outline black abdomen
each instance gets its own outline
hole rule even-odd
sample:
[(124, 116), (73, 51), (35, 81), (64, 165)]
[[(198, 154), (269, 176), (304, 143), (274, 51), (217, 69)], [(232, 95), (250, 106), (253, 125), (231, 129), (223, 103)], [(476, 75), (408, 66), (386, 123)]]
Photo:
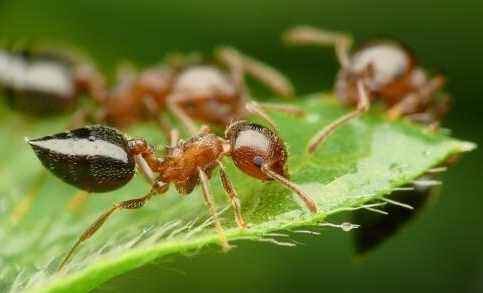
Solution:
[(129, 152), (127, 140), (123, 134), (112, 128), (97, 125), (95, 126), (80, 128), (69, 132), (65, 132), (28, 141), (39, 159), (47, 169), (63, 181), (80, 189), (90, 192), (105, 192), (117, 189), (125, 185), (133, 177), (135, 170), (135, 164), (133, 158)]

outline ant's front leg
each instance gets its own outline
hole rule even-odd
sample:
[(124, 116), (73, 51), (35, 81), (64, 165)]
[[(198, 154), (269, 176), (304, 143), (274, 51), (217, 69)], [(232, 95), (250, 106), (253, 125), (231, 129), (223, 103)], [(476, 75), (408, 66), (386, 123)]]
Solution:
[(331, 133), (348, 122), (360, 116), (368, 111), (370, 107), (370, 100), (368, 96), (367, 92), (362, 79), (357, 80), (358, 99), (359, 98), (358, 104), (356, 110), (353, 111), (337, 119), (322, 129), (309, 141), (308, 145), (308, 149), (309, 153), (314, 153), (317, 149), (325, 140)]
[(290, 29), (283, 34), (282, 39), (285, 44), (293, 46), (313, 45), (322, 46), (334, 46), (338, 60), (342, 68), (349, 68), (350, 64), (349, 49), (352, 43), (352, 36), (344, 33), (329, 31), (324, 30), (308, 26), (297, 26)]
[(239, 199), (237, 194), (234, 188), (223, 164), (221, 161), (217, 161), (219, 168), (219, 172), (223, 187), (228, 198), (231, 201), (235, 214), (236, 221), (239, 228), (244, 229), (249, 229), (248, 225), (244, 221), (242, 215), (241, 207)]
[(169, 185), (163, 182), (157, 181), (153, 185), (149, 193), (144, 196), (140, 198), (124, 201), (115, 204), (109, 209), (99, 216), (84, 232), (79, 238), (58, 267), (57, 271), (59, 271), (65, 266), (72, 256), (76, 249), (82, 242), (86, 241), (93, 235), (98, 231), (111, 215), (113, 212), (124, 209), (135, 209), (142, 208), (147, 201), (151, 199), (152, 196), (164, 193), (168, 190)]

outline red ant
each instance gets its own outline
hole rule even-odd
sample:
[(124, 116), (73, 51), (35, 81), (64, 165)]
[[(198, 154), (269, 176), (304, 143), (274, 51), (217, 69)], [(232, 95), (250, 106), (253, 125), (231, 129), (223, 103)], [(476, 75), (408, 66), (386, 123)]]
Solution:
[(149, 110), (150, 116), (155, 118), (166, 132), (170, 129), (159, 117), (160, 110), (166, 109), (180, 120), (191, 135), (196, 135), (197, 127), (193, 119), (223, 127), (228, 126), (231, 121), (242, 119), (247, 117), (249, 113), (255, 113), (262, 116), (274, 127), (273, 121), (264, 113), (263, 109), (279, 111), (294, 115), (303, 115), (301, 111), (294, 107), (253, 102), (247, 91), (244, 78), (246, 72), (251, 75), (279, 96), (289, 96), (293, 94), (293, 88), (287, 78), (273, 68), (259, 61), (245, 55), (230, 47), (223, 47), (218, 49), (214, 55), (217, 62), (203, 62), (197, 58), (191, 61), (189, 58), (179, 57), (164, 65), (148, 69), (137, 78), (130, 78), (123, 80), (104, 105), (104, 115), (109, 124), (123, 127), (141, 119), (145, 110)]
[[(59, 270), (65, 265), (79, 245), (91, 237), (106, 221), (113, 212), (124, 209), (139, 209), (154, 196), (165, 193), (172, 182), (180, 194), (190, 194), (196, 185), (200, 184), (224, 250), (230, 248), (216, 213), (208, 181), (214, 169), (218, 167), (224, 189), (234, 208), (237, 224), (242, 230), (248, 227), (242, 217), (240, 203), (235, 190), (222, 163), (223, 157), (230, 157), (238, 168), (253, 178), (264, 181), (276, 181), (291, 190), (299, 196), (309, 211), (314, 213), (318, 210), (316, 205), (305, 192), (289, 180), (286, 146), (277, 134), (264, 126), (245, 121), (238, 121), (229, 125), (226, 131), (226, 139), (220, 138), (205, 127), (195, 136), (185, 142), (178, 143), (173, 140), (164, 157), (159, 157), (152, 146), (140, 138), (128, 140), (122, 133), (115, 129), (100, 125), (81, 128), (28, 141), (45, 168), (67, 183), (88, 192), (104, 192), (120, 188), (130, 181), (134, 174), (136, 166), (133, 156), (141, 154), (150, 170), (158, 175), (152, 182), (151, 190), (143, 197), (116, 203), (91, 224), (80, 237), (59, 266)], [(143, 172), (142, 167), (137, 170)]]
[(437, 75), (428, 80), (426, 73), (418, 65), (412, 52), (400, 42), (392, 39), (372, 39), (359, 46), (349, 56), (349, 49), (352, 43), (352, 36), (337, 32), (332, 32), (304, 26), (300, 26), (291, 29), (285, 33), (283, 38), (286, 43), (292, 45), (317, 45), (322, 46), (333, 45), (341, 67), (335, 85), (335, 94), (342, 103), (358, 107), (354, 111), (339, 118), (320, 130), (310, 141), (308, 145), (309, 152), (314, 152), (323, 141), (335, 130), (349, 121), (360, 116), (369, 110), (371, 100), (379, 99), (388, 106), (387, 117), (392, 120), (404, 116), (414, 121), (436, 127), (443, 114), (448, 110), (449, 102), (447, 97), (439, 97), (435, 94), (441, 89), (445, 82), (445, 76)]

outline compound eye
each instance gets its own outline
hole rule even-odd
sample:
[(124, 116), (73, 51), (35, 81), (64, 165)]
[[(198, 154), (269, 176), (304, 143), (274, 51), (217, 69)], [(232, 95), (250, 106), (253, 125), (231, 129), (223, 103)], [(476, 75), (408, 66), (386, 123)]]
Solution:
[(253, 163), (256, 167), (261, 168), (264, 162), (263, 158), (259, 156), (256, 156), (255, 158), (254, 156)]

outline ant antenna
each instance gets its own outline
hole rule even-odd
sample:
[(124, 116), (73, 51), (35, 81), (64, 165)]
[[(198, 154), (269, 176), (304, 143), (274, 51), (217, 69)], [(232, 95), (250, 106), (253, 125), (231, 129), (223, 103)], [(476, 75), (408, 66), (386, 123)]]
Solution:
[(317, 207), (316, 205), (310, 197), (302, 190), (292, 182), (286, 178), (269, 169), (265, 164), (262, 168), (262, 172), (264, 173), (270, 178), (278, 182), (289, 189), (296, 193), (303, 202), (307, 208), (310, 212), (315, 213), (317, 212)]

